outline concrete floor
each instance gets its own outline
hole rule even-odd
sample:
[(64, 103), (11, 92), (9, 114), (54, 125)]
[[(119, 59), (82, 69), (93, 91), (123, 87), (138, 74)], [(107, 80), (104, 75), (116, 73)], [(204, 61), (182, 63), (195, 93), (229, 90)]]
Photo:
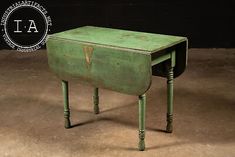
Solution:
[(182, 157), (186, 156), (193, 157), (235, 157), (235, 61), (235, 49), (191, 49), (189, 52), (189, 61), (188, 67), (185, 73), (175, 80), (174, 123), (174, 133), (168, 134), (163, 131), (165, 129), (166, 95), (166, 89), (165, 80), (154, 76), (151, 89), (147, 92), (146, 147), (146, 151), (140, 153), (137, 149), (138, 137), (138, 109), (136, 97), (105, 90), (100, 90), (100, 104), (101, 112), (98, 116), (93, 114), (92, 97), (92, 87), (77, 84), (73, 82), (70, 87), (71, 112), (73, 128), (67, 130), (63, 128), (63, 104), (60, 81), (54, 74), (49, 71), (47, 63), (46, 52), (43, 50), (32, 53), (25, 53), (3, 50), (0, 51), (0, 151), (0, 157), (80, 157), (105, 156), (110, 157), (115, 156), (126, 157), (133, 156)]

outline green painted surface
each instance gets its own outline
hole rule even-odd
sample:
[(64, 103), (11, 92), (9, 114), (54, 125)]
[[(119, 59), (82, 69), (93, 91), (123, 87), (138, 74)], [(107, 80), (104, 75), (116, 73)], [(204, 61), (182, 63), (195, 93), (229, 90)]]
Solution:
[(97, 88), (101, 87), (120, 92), (133, 95), (140, 95), (146, 92), (150, 86), (152, 73), (151, 72), (151, 56), (146, 54), (138, 53), (131, 51), (116, 49), (105, 47), (99, 46), (99, 45), (67, 41), (68, 40), (55, 39), (49, 38), (47, 42), (48, 60), (49, 65), (52, 70), (63, 80), (75, 80), (90, 84)]
[[(152, 68), (153, 61), (152, 60), (152, 54), (158, 53), (161, 50), (169, 48), (176, 45), (176, 46), (187, 41), (186, 37), (181, 37), (155, 34), (149, 33), (137, 32), (115, 29), (86, 26), (50, 35), (47, 41), (47, 46), (49, 66), (61, 79), (68, 80), (75, 79), (92, 85), (99, 88), (104, 88), (128, 94), (137, 95), (144, 94), (148, 89), (151, 83), (151, 75), (164, 76), (157, 69), (164, 71), (165, 67), (159, 66), (161, 62), (154, 62), (158, 64)], [(181, 48), (176, 47), (176, 63), (175, 71), (176, 76), (180, 75), (183, 71), (186, 65), (186, 47), (184, 46)], [(162, 62), (170, 57), (164, 58), (165, 57), (157, 59)], [(181, 57), (184, 60), (177, 59)]]
[(187, 40), (185, 37), (181, 37), (175, 36), (165, 35), (149, 33), (130, 31), (117, 29), (105, 28), (89, 26), (86, 26), (82, 27), (66, 31), (54, 34), (50, 37), (58, 38), (62, 38), (67, 40), (71, 40), (83, 42), (93, 43), (99, 45), (105, 45), (111, 47), (116, 47), (128, 49), (132, 49), (142, 51), (147, 54), (155, 52), (164, 49), (181, 42)]
[(50, 36), (47, 42), (48, 62), (50, 67), (62, 81), (62, 86), (64, 98), (64, 107), (65, 127), (67, 128), (71, 127), (70, 120), (68, 89), (68, 81), (73, 80), (90, 84), (94, 86), (93, 100), (95, 113), (99, 113), (99, 93), (98, 88), (105, 88), (120, 92), (139, 96), (139, 150), (145, 150), (145, 128), (146, 92), (150, 88), (152, 74), (158, 76), (162, 76), (167, 78), (167, 123), (166, 132), (172, 132), (173, 126), (173, 82), (174, 76), (179, 76), (185, 69), (187, 62), (187, 39), (183, 37), (171, 36), (147, 33), (120, 30), (116, 29), (103, 28), (87, 26), (51, 35)]
[(69, 100), (69, 92), (68, 87), (69, 89), (68, 84), (68, 82), (63, 80), (62, 81), (62, 90), (64, 98), (63, 101), (64, 99), (64, 118), (65, 122), (64, 125), (66, 129), (70, 128), (71, 127), (70, 116)]
[(175, 53), (174, 50), (171, 54), (171, 61), (169, 66), (167, 70), (168, 70), (167, 79), (167, 123), (166, 130), (168, 133), (172, 133), (173, 129), (173, 80), (174, 80), (173, 78), (174, 74), (173, 70), (175, 65)]
[(146, 94), (142, 94), (144, 95), (140, 95), (139, 98), (139, 143), (138, 147), (140, 151), (143, 151), (145, 148), (145, 120), (146, 104)]
[(171, 54), (169, 53), (166, 54), (161, 56), (153, 60), (152, 61), (151, 65), (153, 66), (158, 64), (162, 62), (171, 58)]
[(99, 114), (100, 110), (99, 112), (99, 89), (98, 88), (94, 88), (93, 97), (94, 111), (95, 114)]

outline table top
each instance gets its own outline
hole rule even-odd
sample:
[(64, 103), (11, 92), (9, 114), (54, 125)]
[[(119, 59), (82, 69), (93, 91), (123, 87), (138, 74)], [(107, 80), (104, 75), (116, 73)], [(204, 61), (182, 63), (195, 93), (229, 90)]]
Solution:
[(56, 33), (52, 35), (49, 37), (76, 41), (81, 42), (90, 43), (94, 44), (120, 48), (127, 49), (142, 51), (147, 54), (151, 54), (152, 53), (172, 46), (187, 40), (187, 38), (183, 37), (167, 35), (148, 33), (132, 31), (116, 29), (90, 26), (86, 26), (78, 28), (69, 30), (62, 32)]
[(175, 51), (175, 58), (174, 77), (179, 76), (185, 69), (187, 61), (187, 38), (174, 36), (155, 34), (107, 28), (88, 26), (82, 27), (50, 35), (47, 41), (48, 63), (53, 72), (62, 80), (68, 80), (66, 81), (74, 80), (90, 84), (95, 87), (104, 88), (132, 95), (140, 95), (146, 92), (151, 85), (152, 75), (166, 77), (167, 71), (165, 62), (162, 62), (156, 65), (152, 66), (152, 61), (164, 54)]

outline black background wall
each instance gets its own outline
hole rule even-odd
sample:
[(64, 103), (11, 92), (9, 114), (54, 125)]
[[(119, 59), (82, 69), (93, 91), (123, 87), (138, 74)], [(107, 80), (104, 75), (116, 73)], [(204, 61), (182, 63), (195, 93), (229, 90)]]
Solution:
[[(133, 0), (57, 0), (46, 1), (34, 0), (45, 7), (52, 19), (53, 26), (52, 27), (51, 33), (57, 32), (86, 25), (102, 26), (107, 27), (117, 28), (140, 31), (176, 35), (189, 37), (189, 47), (206, 47), (215, 48), (221, 47), (228, 48), (235, 47), (235, 4), (234, 0), (208, 1), (196, 0), (192, 1), (188, 0), (179, 0), (175, 1), (165, 0), (143, 0), (139, 1)], [(5, 10), (16, 1), (1, 1), (0, 15), (2, 16)], [(2, 38), (0, 38), (1, 43), (0, 48), (9, 48)]]

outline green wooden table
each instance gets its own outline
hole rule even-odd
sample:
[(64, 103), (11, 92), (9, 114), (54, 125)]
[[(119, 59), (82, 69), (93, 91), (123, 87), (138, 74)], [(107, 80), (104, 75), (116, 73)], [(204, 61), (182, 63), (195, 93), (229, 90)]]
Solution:
[(167, 121), (166, 132), (172, 133), (173, 128), (172, 124), (173, 118), (173, 78), (178, 76), (185, 70), (187, 62), (187, 38), (183, 37), (156, 34), (114, 29), (88, 26), (78, 28), (50, 35), (47, 41), (47, 50), (49, 67), (62, 81), (62, 86), (64, 98), (64, 108), (65, 128), (71, 128), (70, 117), (69, 102), (68, 81), (74, 80), (82, 83), (91, 84), (94, 88), (94, 93), (93, 97), (94, 105), (94, 111), (97, 115), (99, 112), (99, 103), (98, 88), (104, 88), (119, 92), (138, 96), (139, 102), (139, 150), (145, 150), (145, 144), (144, 140), (145, 136), (145, 120), (146, 92), (150, 88), (152, 77), (153, 75), (167, 78)]

